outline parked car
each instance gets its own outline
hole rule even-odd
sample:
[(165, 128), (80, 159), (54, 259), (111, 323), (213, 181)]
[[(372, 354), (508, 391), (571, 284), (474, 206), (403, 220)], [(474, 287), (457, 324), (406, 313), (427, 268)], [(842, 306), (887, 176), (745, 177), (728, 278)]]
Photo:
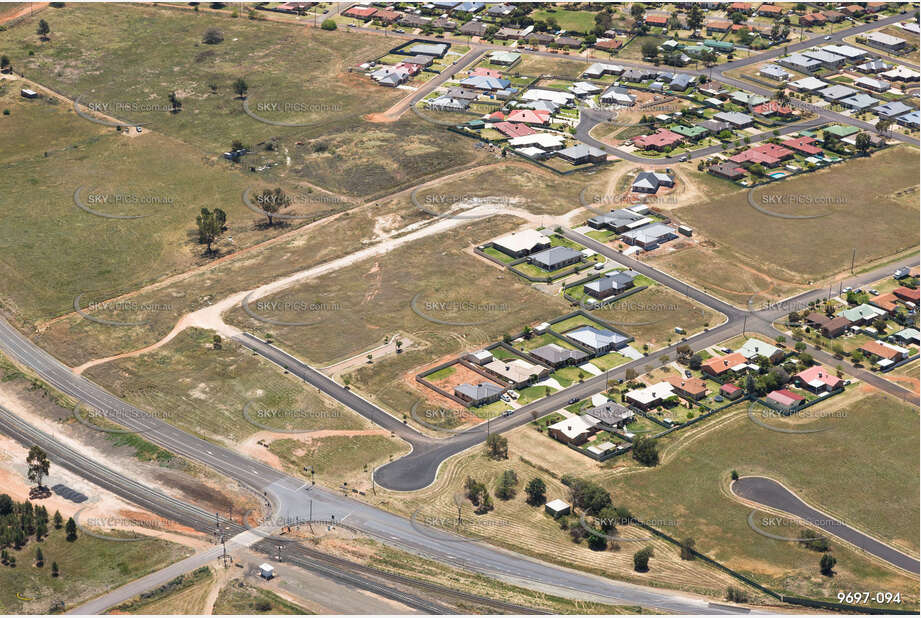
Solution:
[(579, 398), (571, 398), (568, 403), (571, 404), (577, 403), (579, 400)]
[(505, 402), (510, 402), (511, 400), (510, 396), (506, 393), (501, 395), (501, 400)]
[(881, 293), (876, 289), (868, 289), (869, 293), (875, 296), (877, 296)]
[(686, 378), (690, 378), (692, 377), (692, 373), (688, 370), (685, 370), (685, 376)]

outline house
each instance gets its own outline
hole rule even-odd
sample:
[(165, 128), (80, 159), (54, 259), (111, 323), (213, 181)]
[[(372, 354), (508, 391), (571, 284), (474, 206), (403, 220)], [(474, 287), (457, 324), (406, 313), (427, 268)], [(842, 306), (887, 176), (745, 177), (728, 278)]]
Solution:
[(421, 43), (412, 46), (407, 52), (411, 55), (419, 54), (428, 55), (440, 58), (446, 54), (450, 46), (445, 43)]
[(465, 402), (470, 406), (479, 406), (494, 402), (499, 400), (504, 391), (502, 387), (490, 382), (481, 382), (475, 385), (464, 383), (455, 386), (454, 391), (454, 395)]
[(821, 47), (821, 50), (846, 58), (848, 61), (853, 62), (864, 59), (869, 55), (866, 50), (848, 45), (838, 45), (834, 44)]
[(731, 102), (744, 106), (753, 106), (762, 104), (770, 100), (765, 97), (739, 90), (732, 93), (731, 98)]
[(752, 108), (752, 112), (760, 116), (767, 117), (778, 116), (785, 117), (789, 117), (793, 115), (793, 110), (790, 106), (785, 106), (776, 101), (768, 101)]
[(669, 174), (665, 172), (653, 171), (645, 171), (638, 173), (631, 186), (631, 191), (639, 193), (656, 194), (659, 188), (663, 187), (674, 188), (674, 178)]
[(795, 53), (779, 59), (778, 63), (788, 68), (805, 73), (811, 73), (823, 67), (821, 60), (811, 58), (802, 54)]
[(543, 110), (519, 109), (514, 109), (507, 117), (507, 122), (521, 123), (531, 125), (545, 125), (549, 123), (551, 115), (550, 112)]
[(800, 387), (817, 394), (831, 391), (843, 385), (844, 381), (836, 376), (820, 365), (814, 365), (795, 375), (794, 380)]
[(440, 96), (426, 104), (427, 108), (437, 111), (460, 112), (466, 111), (469, 107), (470, 101), (463, 99), (457, 99), (445, 96)]
[(548, 434), (559, 441), (567, 444), (580, 445), (586, 442), (590, 436), (594, 435), (598, 431), (597, 422), (593, 418), (579, 415), (570, 417), (548, 426)]
[(825, 25), (828, 21), (822, 12), (814, 12), (813, 13), (809, 13), (800, 17), (799, 21), (801, 26), (809, 27)]
[(777, 5), (769, 4), (762, 4), (757, 10), (756, 15), (772, 18), (780, 17), (783, 13), (783, 9)]
[(920, 73), (902, 65), (897, 66), (880, 74), (884, 77), (891, 81), (917, 82), (921, 77), (921, 73)]
[(791, 82), (788, 85), (793, 89), (799, 92), (813, 92), (817, 90), (825, 88), (828, 84), (820, 79), (810, 76)]
[(493, 77), (484, 75), (472, 75), (460, 81), (460, 86), (477, 90), (486, 91), (491, 91), (500, 90), (508, 87), (512, 83), (506, 79)]
[(523, 230), (506, 235), (492, 241), (493, 247), (511, 257), (516, 258), (521, 258), (536, 252), (550, 248), (551, 244), (550, 238), (536, 230)]
[(674, 76), (669, 83), (669, 90), (686, 91), (694, 81), (694, 76), (681, 73)]
[(399, 20), (400, 25), (415, 28), (423, 27), (429, 24), (431, 20), (428, 18), (411, 13), (403, 13)]
[(753, 125), (754, 119), (749, 115), (739, 112), (720, 112), (712, 116), (715, 120), (728, 123), (735, 129), (740, 129), (747, 128)]
[(843, 12), (832, 10), (822, 11), (822, 15), (823, 15), (827, 22), (837, 23), (845, 19), (845, 15)]
[(593, 217), (588, 220), (588, 225), (595, 229), (601, 229), (605, 228), (618, 233), (622, 233), (629, 230), (636, 229), (654, 221), (632, 209), (625, 208), (610, 211), (609, 213)]
[(625, 243), (643, 248), (645, 250), (650, 251), (656, 248), (660, 245), (673, 239), (677, 238), (676, 230), (672, 227), (661, 223), (653, 223), (648, 225), (632, 230), (623, 233), (621, 238)]
[(722, 384), (719, 390), (720, 395), (724, 396), (730, 400), (734, 400), (742, 396), (743, 392), (742, 389), (731, 383)]
[(607, 74), (613, 74), (618, 75), (624, 72), (624, 66), (601, 63), (593, 63), (582, 73), (582, 77), (589, 78), (600, 78)]
[(745, 169), (735, 164), (723, 162), (710, 166), (708, 169), (708, 173), (718, 177), (724, 178), (730, 180), (737, 180), (741, 178), (745, 175)]
[(377, 9), (373, 7), (363, 6), (353, 6), (342, 13), (346, 16), (366, 21), (370, 20), (377, 13)]
[(887, 316), (885, 311), (867, 304), (862, 304), (855, 307), (843, 310), (836, 314), (846, 318), (853, 324), (864, 325), (870, 324), (878, 318)]
[(509, 140), (509, 145), (514, 148), (531, 147), (536, 147), (546, 151), (552, 151), (562, 149), (565, 143), (565, 138), (559, 135), (547, 133), (534, 133), (529, 135), (513, 138)]
[(693, 142), (696, 142), (708, 136), (709, 132), (706, 128), (699, 126), (688, 126), (677, 124), (669, 126), (669, 131), (670, 130)]
[(568, 366), (580, 363), (588, 359), (588, 355), (581, 350), (564, 348), (557, 344), (552, 343), (536, 348), (530, 351), (531, 355), (550, 366), (555, 368), (563, 366)]
[(921, 299), (921, 290), (914, 288), (910, 288), (903, 286), (894, 289), (892, 293), (902, 301), (911, 302), (917, 305)]
[(569, 92), (560, 91), (535, 88), (531, 88), (521, 96), (521, 100), (526, 101), (550, 101), (560, 106), (568, 106), (573, 104), (576, 96)]
[(791, 79), (793, 75), (780, 66), (775, 64), (766, 64), (759, 69), (759, 75), (779, 81), (787, 81)]
[(516, 389), (533, 382), (549, 373), (549, 369), (545, 367), (533, 364), (521, 359), (495, 359), (483, 365), (483, 369), (488, 373), (503, 380)]
[(577, 49), (581, 48), (582, 44), (582, 40), (567, 36), (560, 36), (553, 42), (557, 45), (562, 48)]
[(39, 94), (35, 91), (27, 88), (22, 88), (20, 93), (23, 98), (34, 99), (38, 98)]
[(823, 128), (823, 133), (827, 135), (832, 135), (840, 139), (850, 136), (859, 132), (859, 128), (848, 125), (831, 125)]
[(521, 53), (498, 50), (500, 51), (492, 51), (489, 56), (489, 63), (504, 66), (511, 66), (518, 62), (521, 56)]
[(856, 4), (852, 4), (841, 8), (841, 11), (852, 17), (860, 15), (864, 13), (865, 11), (864, 7)]
[(836, 70), (844, 66), (846, 59), (845, 57), (820, 49), (802, 51), (802, 56), (804, 56), (820, 62), (822, 67), (827, 69)]
[(447, 89), (444, 95), (451, 98), (461, 99), (471, 101), (477, 99), (482, 93), (460, 87), (452, 87)]
[(785, 410), (792, 410), (801, 404), (805, 401), (805, 397), (785, 389), (779, 389), (768, 394), (766, 398), (769, 403), (773, 403), (775, 406)]
[(513, 12), (515, 8), (513, 4), (503, 3), (490, 6), (486, 11), (487, 14), (492, 17), (504, 17), (509, 15)]
[(882, 104), (875, 107), (872, 110), (876, 115), (883, 118), (892, 119), (903, 114), (910, 112), (913, 109), (899, 101), (894, 101), (888, 103)]
[(687, 378), (674, 374), (665, 379), (672, 387), (676, 394), (686, 399), (693, 401), (697, 401), (707, 396), (708, 390), (705, 381), (699, 378)]
[(480, 350), (468, 353), (465, 357), (468, 361), (478, 365), (484, 365), (494, 360), (492, 353), (485, 349)]
[(636, 98), (633, 94), (632, 96), (627, 89), (619, 86), (611, 86), (600, 97), (602, 103), (614, 105), (631, 106), (635, 104)]
[(758, 339), (750, 338), (736, 351), (743, 355), (746, 359), (751, 360), (760, 356), (766, 358), (775, 364), (783, 359), (785, 353), (782, 349)]
[(888, 314), (892, 313), (898, 307), (897, 298), (893, 293), (878, 295), (869, 300), (869, 303), (876, 307), (880, 308)]
[(597, 49), (599, 49), (610, 52), (613, 52), (619, 49), (623, 44), (623, 42), (615, 38), (603, 38), (596, 40), (593, 46)]
[(641, 68), (631, 68), (631, 69), (624, 71), (621, 77), (625, 81), (639, 83), (649, 79), (652, 79), (656, 77), (656, 73), (654, 70)]
[(378, 9), (373, 18), (374, 20), (378, 20), (386, 24), (396, 23), (401, 18), (403, 14), (397, 11), (386, 9)]
[(637, 407), (644, 410), (648, 410), (662, 404), (667, 399), (675, 395), (671, 384), (664, 381), (642, 388), (627, 392), (625, 398), (628, 402)]
[[(556, 499), (545, 504), (545, 512), (556, 518), (570, 513), (572, 507), (567, 503), (560, 499)], [(499, 5), (502, 6), (509, 6), (507, 5)]]
[(874, 74), (889, 70), (893, 67), (880, 59), (875, 59), (859, 65), (855, 68), (860, 72), (869, 74), (872, 73)]
[(632, 271), (618, 271), (585, 284), (583, 288), (586, 294), (597, 299), (605, 299), (619, 294), (634, 286), (635, 273)]
[(871, 32), (865, 35), (865, 40), (867, 45), (890, 52), (897, 52), (903, 50), (907, 44), (907, 40), (880, 32)]
[(579, 143), (555, 152), (556, 156), (560, 157), (574, 165), (581, 165), (589, 163), (600, 163), (607, 160), (607, 153), (600, 149), (583, 143)]
[(466, 36), (476, 36), (480, 37), (484, 36), (488, 28), (486, 23), (479, 21), (471, 20), (461, 26), (459, 30), (459, 33)]
[(681, 142), (683, 138), (679, 135), (667, 129), (660, 128), (656, 132), (644, 136), (640, 136), (633, 139), (633, 144), (644, 150), (654, 150), (661, 151), (669, 147), (673, 147)]
[(794, 153), (792, 150), (776, 144), (770, 143), (765, 143), (752, 147), (736, 155), (732, 156), (729, 160), (734, 163), (741, 164), (746, 166), (755, 164), (759, 164), (766, 167), (775, 167), (783, 161), (793, 157)]
[(853, 95), (845, 99), (840, 100), (839, 103), (846, 108), (859, 111), (872, 107), (878, 104), (879, 100), (865, 93), (858, 93), (860, 94)]
[(735, 12), (740, 12), (746, 15), (750, 15), (752, 11), (751, 3), (741, 2), (732, 2), (726, 9), (726, 14), (731, 14)]
[(852, 323), (849, 319), (843, 316), (838, 316), (829, 319), (819, 327), (822, 335), (828, 338), (834, 338), (846, 332)]
[(728, 32), (732, 26), (732, 22), (730, 20), (720, 19), (711, 19), (706, 21), (706, 30), (708, 34)]
[(665, 15), (651, 14), (647, 14), (644, 16), (644, 20), (647, 25), (655, 27), (664, 27), (667, 25), (668, 17)]
[(921, 346), (921, 334), (916, 328), (906, 328), (897, 332), (890, 336), (890, 339), (895, 339), (906, 345), (910, 345)]
[(434, 61), (434, 57), (420, 54), (420, 55), (409, 56), (404, 58), (400, 64), (411, 64), (416, 65), (420, 67), (427, 67), (431, 65)]
[(384, 67), (371, 73), (371, 78), (380, 85), (390, 87), (395, 87), (402, 84), (409, 79), (411, 75), (410, 71), (405, 69), (401, 69), (394, 67)]
[(578, 98), (582, 98), (586, 96), (597, 94), (601, 92), (602, 88), (589, 82), (579, 81), (581, 82), (575, 82), (567, 89), (571, 92)]
[(906, 349), (889, 343), (873, 340), (861, 346), (859, 350), (869, 357), (875, 359), (879, 365), (884, 367), (907, 358), (909, 351)]
[(621, 333), (606, 329), (600, 329), (589, 325), (585, 325), (577, 328), (564, 334), (565, 337), (593, 351), (596, 357), (611, 351), (619, 349), (623, 347), (633, 339)]
[(701, 367), (702, 373), (715, 377), (719, 377), (730, 372), (741, 372), (753, 367), (748, 364), (747, 360), (740, 352), (733, 352), (723, 356), (709, 358), (702, 362)]
[(503, 122), (494, 123), (492, 127), (500, 132), (508, 138), (520, 137), (530, 135), (535, 133), (534, 129), (531, 128), (525, 124), (502, 121)]
[(273, 566), (268, 563), (262, 563), (258, 568), (261, 577), (267, 580), (274, 578), (275, 574), (275, 570)]
[(554, 41), (554, 36), (548, 33), (540, 32), (531, 32), (527, 34), (523, 33), (520, 38), (535, 46), (538, 45), (547, 45)]
[(913, 129), (918, 129), (921, 125), (921, 114), (917, 109), (909, 113), (899, 116), (896, 120), (897, 124)]
[(317, 4), (316, 2), (285, 2), (275, 7), (275, 11), (297, 14), (301, 14), (308, 9)]
[(823, 152), (822, 148), (815, 145), (817, 139), (810, 136), (802, 136), (799, 137), (787, 139), (781, 142), (782, 146), (808, 156), (817, 155)]
[(704, 41), (703, 45), (708, 48), (710, 48), (720, 53), (731, 53), (734, 49), (734, 45), (732, 42), (723, 40), (711, 40), (713, 39)]
[(850, 87), (839, 84), (834, 84), (818, 92), (819, 96), (828, 101), (834, 101), (845, 98), (857, 93), (857, 91)]
[(584, 415), (589, 416), (597, 421), (597, 425), (602, 429), (606, 431), (621, 429), (626, 425), (630, 423), (635, 416), (634, 412), (625, 406), (609, 400), (600, 405), (584, 410)]
[(540, 268), (549, 272), (555, 271), (580, 262), (583, 256), (580, 252), (565, 246), (556, 246), (544, 250), (529, 256), (528, 262), (537, 266)]
[(501, 40), (514, 40), (518, 39), (521, 35), (521, 30), (514, 28), (507, 27), (503, 27), (498, 30), (495, 35), (495, 38)]

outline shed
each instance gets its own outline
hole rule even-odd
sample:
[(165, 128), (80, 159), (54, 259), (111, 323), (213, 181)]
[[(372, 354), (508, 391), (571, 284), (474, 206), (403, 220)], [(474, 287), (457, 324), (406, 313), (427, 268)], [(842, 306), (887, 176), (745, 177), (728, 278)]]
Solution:
[(21, 97), (33, 99), (38, 97), (38, 93), (34, 90), (23, 88), (21, 91)]
[(275, 570), (273, 566), (268, 563), (264, 563), (258, 566), (260, 576), (268, 580), (274, 578), (275, 574)]
[(570, 513), (571, 509), (571, 505), (568, 503), (560, 499), (555, 499), (545, 504), (545, 511), (549, 514), (556, 518)]

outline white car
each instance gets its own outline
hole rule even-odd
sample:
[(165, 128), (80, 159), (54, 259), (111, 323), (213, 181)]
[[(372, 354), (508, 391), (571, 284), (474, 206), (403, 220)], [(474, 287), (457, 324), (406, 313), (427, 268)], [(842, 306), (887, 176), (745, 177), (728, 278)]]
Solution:
[(511, 400), (510, 396), (506, 393), (501, 395), (501, 400), (505, 402), (510, 402)]
[(824, 37), (824, 40), (831, 40), (831, 35), (828, 35)]

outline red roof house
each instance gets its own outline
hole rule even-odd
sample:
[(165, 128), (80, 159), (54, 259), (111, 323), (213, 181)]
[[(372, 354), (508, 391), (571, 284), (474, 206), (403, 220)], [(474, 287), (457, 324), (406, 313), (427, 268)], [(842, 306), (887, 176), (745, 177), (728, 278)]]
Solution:
[(909, 301), (918, 304), (919, 302), (919, 296), (921, 296), (921, 290), (917, 289), (913, 289), (902, 286), (893, 290), (893, 294), (897, 297), (905, 301)]
[(645, 23), (652, 26), (663, 26), (667, 25), (668, 18), (663, 15), (645, 15)]
[(634, 144), (642, 149), (647, 150), (651, 149), (660, 150), (668, 146), (674, 146), (682, 141), (682, 136), (667, 129), (661, 128), (654, 133), (647, 135), (637, 137), (633, 139)]
[(793, 151), (785, 147), (770, 143), (766, 143), (751, 148), (730, 158), (730, 161), (740, 164), (749, 163), (753, 164), (757, 163), (769, 167), (773, 167), (794, 155)]
[(833, 390), (844, 382), (839, 378), (820, 365), (814, 365), (795, 375), (795, 378), (800, 386), (817, 393)]
[(370, 19), (377, 13), (377, 9), (373, 7), (368, 7), (356, 6), (348, 9), (342, 14), (351, 17), (366, 20)]
[(793, 109), (790, 107), (781, 105), (781, 104), (775, 101), (769, 101), (752, 108), (754, 113), (764, 116), (771, 116), (775, 114), (782, 116), (789, 116), (793, 114)]
[(805, 397), (792, 392), (786, 389), (779, 389), (768, 394), (766, 398), (784, 408), (792, 408), (804, 401), (805, 401)]
[(788, 139), (782, 142), (782, 145), (787, 148), (809, 155), (813, 155), (821, 153), (822, 149), (814, 144), (817, 140), (813, 137), (803, 136), (801, 137)]
[(748, 361), (745, 356), (738, 352), (733, 352), (724, 356), (710, 358), (704, 361), (701, 366), (701, 372), (715, 376), (719, 376), (731, 370), (735, 367), (741, 365), (746, 365)]
[(503, 121), (493, 125), (494, 128), (502, 133), (508, 138), (512, 138), (530, 135), (536, 133), (536, 132), (526, 124)]
[(550, 112), (546, 110), (517, 109), (508, 114), (506, 119), (510, 122), (516, 122), (530, 124), (537, 124), (542, 125), (547, 123), (550, 118)]

